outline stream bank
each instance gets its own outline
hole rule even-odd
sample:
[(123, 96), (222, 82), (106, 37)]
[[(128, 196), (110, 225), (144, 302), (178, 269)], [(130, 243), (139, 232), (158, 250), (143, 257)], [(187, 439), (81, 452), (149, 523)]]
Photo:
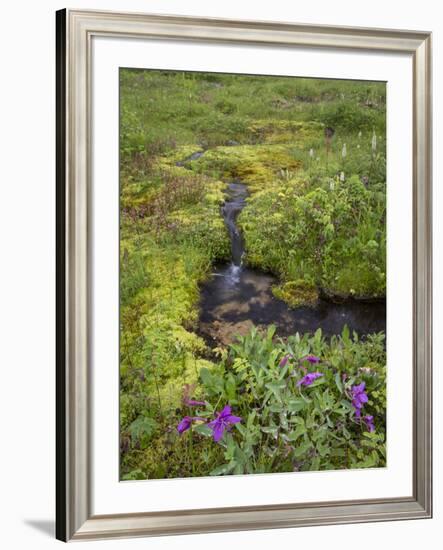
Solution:
[(247, 186), (237, 181), (228, 184), (226, 200), (221, 210), (231, 241), (231, 263), (216, 265), (209, 280), (201, 286), (200, 303), (199, 332), (211, 345), (226, 345), (234, 341), (237, 334), (246, 335), (254, 325), (262, 329), (271, 324), (276, 325), (276, 335), (283, 337), (296, 333), (313, 333), (320, 327), (326, 337), (341, 333), (345, 325), (362, 336), (371, 333), (385, 331), (386, 325), (386, 307), (385, 300), (360, 301), (356, 299), (344, 299), (339, 303), (321, 297), (315, 306), (291, 308), (282, 300), (275, 298), (271, 288), (279, 282), (273, 275), (243, 266), (245, 250), (243, 236), (236, 222), (239, 214), (245, 206), (248, 193)]

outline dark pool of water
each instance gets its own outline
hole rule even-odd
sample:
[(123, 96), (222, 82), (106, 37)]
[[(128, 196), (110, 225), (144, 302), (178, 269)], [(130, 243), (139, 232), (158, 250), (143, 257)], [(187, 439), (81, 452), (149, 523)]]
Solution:
[(360, 335), (382, 331), (386, 329), (386, 308), (384, 300), (369, 302), (349, 300), (344, 303), (337, 304), (321, 299), (315, 307), (302, 307), (290, 309), (285, 302), (274, 297), (270, 287), (278, 281), (271, 275), (232, 264), (216, 266), (211, 279), (201, 287), (200, 310), (200, 332), (210, 340), (226, 344), (233, 341), (236, 334), (246, 334), (252, 325), (263, 326), (274, 324), (278, 335), (282, 337), (297, 333), (315, 332), (320, 327), (325, 337), (341, 333), (345, 324)]

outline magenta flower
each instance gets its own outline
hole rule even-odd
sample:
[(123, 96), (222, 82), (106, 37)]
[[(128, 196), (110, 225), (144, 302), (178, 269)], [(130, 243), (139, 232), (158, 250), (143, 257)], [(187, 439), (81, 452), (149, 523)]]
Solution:
[(185, 431), (189, 429), (191, 426), (193, 418), (189, 416), (185, 416), (178, 425), (177, 427), (177, 431), (181, 434)]
[(365, 382), (363, 382), (358, 385), (355, 385), (351, 387), (352, 404), (355, 410), (355, 416), (359, 419), (361, 416), (361, 409), (363, 408), (364, 404), (368, 402), (368, 397), (365, 391)]
[(284, 367), (285, 367), (289, 360), (291, 356), (292, 355), (288, 354), (284, 356), (279, 363), (279, 367), (283, 368)]
[(241, 417), (235, 416), (231, 414), (231, 407), (227, 404), (220, 413), (218, 413), (215, 419), (207, 424), (211, 429), (213, 433), (213, 438), (216, 443), (223, 437), (225, 430), (230, 430), (233, 424), (238, 423), (242, 421)]
[(297, 383), (297, 387), (304, 386), (308, 386), (312, 384), (316, 379), (323, 376), (323, 373), (317, 372), (312, 372), (314, 373), (309, 373), (302, 377)]
[(186, 431), (191, 427), (193, 421), (204, 421), (205, 419), (198, 417), (185, 416), (178, 425), (177, 428), (178, 433), (181, 434)]
[(316, 356), (312, 355), (308, 355), (301, 358), (301, 361), (307, 361), (312, 364), (317, 364), (320, 362), (320, 358)]
[(370, 432), (374, 432), (375, 430), (375, 428), (372, 415), (365, 415), (363, 418), (363, 420), (366, 425), (367, 430)]
[(190, 406), (202, 406), (206, 405), (206, 402), (204, 401), (199, 401), (192, 399), (186, 398), (185, 397), (183, 401), (185, 405)]

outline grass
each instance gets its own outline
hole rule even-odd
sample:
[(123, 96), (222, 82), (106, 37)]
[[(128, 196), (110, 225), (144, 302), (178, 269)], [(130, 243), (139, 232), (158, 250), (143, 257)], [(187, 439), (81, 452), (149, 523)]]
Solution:
[[(120, 70), (121, 110), (120, 135), (121, 167), (120, 290), (121, 312), (120, 386), (121, 394), (121, 474), (123, 479), (137, 479), (204, 475), (223, 462), (225, 450), (203, 439), (194, 441), (177, 436), (176, 427), (184, 412), (183, 397), (186, 385), (194, 385), (194, 397), (204, 392), (200, 373), (204, 368), (214, 373), (224, 361), (211, 355), (197, 331), (199, 288), (216, 261), (230, 261), (230, 242), (220, 214), (227, 181), (239, 179), (248, 185), (249, 197), (238, 221), (245, 237), (246, 263), (279, 276), (273, 293), (293, 307), (314, 304), (320, 291), (334, 299), (350, 296), (375, 298), (385, 295), (385, 85), (380, 83), (153, 71), (124, 69)], [(188, 160), (197, 150), (204, 153), (198, 160)], [(325, 138), (325, 128), (333, 128), (333, 136)], [(372, 146), (374, 132), (378, 141), (375, 151)], [(384, 359), (379, 357), (376, 362), (380, 369)], [(362, 369), (368, 362), (357, 360)]]

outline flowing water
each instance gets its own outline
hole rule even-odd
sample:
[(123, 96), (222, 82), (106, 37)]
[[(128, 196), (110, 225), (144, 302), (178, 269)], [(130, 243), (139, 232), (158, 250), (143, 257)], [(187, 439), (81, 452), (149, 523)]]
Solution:
[(232, 272), (235, 277), (240, 276), (242, 260), (244, 252), (244, 242), (242, 234), (240, 230), (237, 226), (237, 217), (246, 204), (247, 190), (245, 185), (237, 182), (228, 184), (228, 199), (222, 207), (222, 214), (230, 236), (231, 246)]
[(244, 267), (242, 263), (245, 253), (243, 236), (237, 224), (237, 217), (246, 204), (248, 194), (246, 186), (238, 181), (228, 184), (226, 201), (222, 208), (222, 214), (230, 236), (231, 246), (231, 264), (215, 266), (212, 277), (201, 287), (199, 332), (211, 342), (226, 344), (232, 342), (237, 334), (246, 334), (253, 325), (263, 327), (274, 323), (278, 335), (287, 336), (296, 332), (315, 332), (319, 327), (327, 337), (341, 332), (345, 324), (352, 330), (362, 335), (386, 330), (386, 309), (385, 300), (369, 301), (348, 300), (339, 304), (321, 299), (315, 307), (289, 308), (285, 302), (274, 297), (270, 288), (279, 281), (272, 275)]

